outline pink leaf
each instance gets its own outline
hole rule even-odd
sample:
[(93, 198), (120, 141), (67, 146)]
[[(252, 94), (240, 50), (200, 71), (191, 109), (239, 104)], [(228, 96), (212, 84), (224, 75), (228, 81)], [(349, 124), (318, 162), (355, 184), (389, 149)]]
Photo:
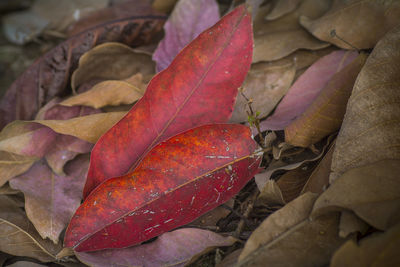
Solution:
[(164, 25), (165, 35), (164, 39), (159, 44), (153, 55), (153, 59), (156, 63), (156, 68), (157, 72), (163, 70), (168, 66), (183, 47), (184, 47), (202, 32), (216, 23), (220, 19), (218, 6), (215, 0), (180, 0), (176, 5), (168, 20)]

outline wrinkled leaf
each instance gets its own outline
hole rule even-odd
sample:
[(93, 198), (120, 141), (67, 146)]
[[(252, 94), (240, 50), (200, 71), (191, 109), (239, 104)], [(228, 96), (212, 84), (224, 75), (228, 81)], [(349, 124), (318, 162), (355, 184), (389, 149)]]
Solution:
[(350, 97), (354, 83), (359, 73), (367, 58), (366, 54), (361, 54), (355, 59), (341, 70), (335, 74), (333, 76), (308, 108), (296, 119), (289, 124), (285, 129), (285, 142), (295, 146), (306, 147), (316, 143), (326, 136), (339, 130), (345, 113), (348, 99)]
[(114, 41), (118, 41), (127, 45), (138, 46), (149, 42), (155, 33), (159, 32), (164, 21), (162, 17), (150, 16), (152, 17), (144, 18), (133, 17), (108, 23), (91, 29), (75, 36), (62, 43), (47, 53), (39, 59), (24, 72), (11, 86), (0, 101), (0, 129), (13, 120), (28, 120), (32, 119), (39, 109), (57, 95), (65, 93), (65, 88), (68, 84), (69, 76), (76, 67), (79, 57), (96, 45), (106, 42)]
[(400, 172), (400, 160), (384, 160), (361, 167), (354, 168), (346, 172), (340, 177), (319, 197), (314, 206), (313, 215), (315, 217), (333, 210), (351, 210), (364, 221), (376, 228), (383, 230), (387, 229), (400, 221), (400, 181), (397, 176)]
[(338, 249), (333, 256), (330, 266), (335, 267), (365, 266), (400, 266), (400, 257), (398, 251), (400, 244), (400, 223), (399, 225), (394, 226), (383, 233), (375, 233), (363, 239), (357, 245), (353, 240), (349, 240)]
[(159, 142), (178, 133), (196, 126), (211, 123), (225, 122), (229, 119), (237, 92), (237, 88), (241, 85), (250, 67), (252, 50), (251, 19), (244, 6), (240, 6), (226, 16), (214, 26), (201, 34), (189, 45), (185, 47), (166, 70), (161, 72), (152, 79), (145, 94), (123, 119), (100, 138), (93, 150), (87, 181), (84, 191), (85, 197), (98, 185), (108, 178), (122, 175), (133, 168), (146, 152)]
[(179, 0), (164, 27), (165, 35), (163, 41), (162, 39), (153, 55), (153, 59), (156, 63), (157, 72), (163, 70), (169, 66), (172, 61), (179, 52), (183, 48), (199, 35), (202, 32), (216, 23), (220, 19), (218, 5), (215, 0)]
[[(243, 93), (247, 98), (252, 100), (252, 107), (255, 112), (259, 112), (259, 118), (264, 117), (270, 113), (281, 98), (285, 95), (291, 84), (294, 78), (296, 67), (294, 61), (286, 60), (288, 61), (281, 61), (274, 63), (261, 63), (253, 64), (243, 84)], [(248, 107), (246, 99), (239, 93), (237, 98), (232, 116), (230, 120), (232, 122), (246, 122), (248, 119), (248, 115), (246, 111)]]
[[(95, 108), (100, 108), (104, 107), (108, 105), (115, 106), (126, 104), (131, 104), (135, 102), (143, 96), (144, 92), (143, 85), (141, 81), (143, 76), (139, 72), (130, 78), (126, 80), (116, 80), (104, 81), (96, 84), (89, 90), (80, 94), (70, 97), (59, 104), (69, 106), (74, 106), (78, 105), (89, 106)], [(140, 88), (136, 86), (142, 86)], [(130, 82), (132, 79), (133, 83)]]
[(123, 176), (107, 180), (95, 189), (78, 209), (67, 228), (64, 245), (68, 247), (72, 247), (77, 251), (90, 251), (108, 248), (118, 248), (130, 246), (146, 240), (177, 227), (188, 223), (208, 211), (227, 201), (234, 195), (257, 173), (262, 156), (258, 146), (251, 136), (250, 129), (242, 125), (226, 124), (214, 124), (199, 127), (175, 136), (161, 143), (148, 153), (133, 172)]
[(156, 240), (147, 244), (121, 249), (106, 250), (95, 252), (76, 252), (76, 255), (80, 261), (91, 266), (99, 267), (118, 266), (144, 266), (148, 267), (167, 266), (183, 266), (195, 255), (210, 247), (221, 246), (231, 246), (236, 240), (231, 237), (224, 237), (216, 233), (210, 231), (192, 228), (184, 228), (163, 234)]
[(20, 256), (25, 256), (34, 258), (44, 262), (54, 261), (56, 253), (61, 249), (61, 245), (55, 245), (49, 240), (43, 240), (34, 228), (26, 216), (24, 212), (4, 195), (0, 195), (0, 250), (9, 254)]
[(302, 74), (289, 90), (277, 107), (273, 115), (260, 123), (261, 131), (272, 130), (282, 130), (292, 121), (302, 114), (314, 100), (318, 96), (320, 92), (326, 85), (333, 75), (345, 67), (357, 57), (357, 52), (347, 52), (342, 50), (340, 51), (335, 51), (317, 61)]
[(80, 85), (95, 79), (112, 80), (120, 80), (125, 79), (139, 72), (144, 75), (153, 74), (155, 66), (149, 55), (137, 52), (128, 46), (117, 42), (109, 42), (97, 46), (82, 55), (79, 60), (79, 66), (72, 75), (71, 80), (71, 87), (75, 90)]
[(267, 5), (260, 8), (254, 23), (254, 47), (253, 62), (267, 61), (276, 60), (284, 57), (299, 49), (309, 49), (314, 50), (323, 48), (330, 45), (317, 39), (307, 32), (300, 24), (298, 20), (301, 15), (305, 15), (310, 17), (317, 18), (323, 14), (330, 6), (330, 0), (304, 0), (297, 9), (286, 15), (276, 20), (270, 21), (265, 20), (265, 16), (268, 14), (270, 7)]
[(10, 186), (15, 189), (22, 191), (25, 197), (25, 209), (28, 217), (35, 227), (43, 239), (48, 238), (57, 244), (60, 233), (67, 225), (73, 214), (80, 204), (82, 191), (89, 162), (87, 157), (85, 158), (80, 157), (66, 165), (66, 175), (55, 175), (51, 170), (44, 162), (38, 162), (27, 172), (10, 180)]
[(349, 100), (346, 112), (342, 126), (338, 136), (332, 162), (332, 173), (330, 177), (331, 182), (348, 170), (352, 168), (365, 165), (385, 159), (400, 159), (400, 123), (400, 90), (398, 90), (400, 82), (400, 70), (398, 62), (400, 61), (400, 26), (397, 27), (385, 35), (385, 36), (375, 47), (373, 51), (368, 58), (355, 83), (352, 94)]
[(349, 1), (335, 0), (329, 11), (325, 13), (322, 17), (315, 19), (304, 17), (300, 17), (300, 23), (310, 32), (315, 36), (320, 39), (345, 49), (352, 49), (354, 48), (330, 33), (335, 30), (337, 35), (342, 39), (359, 49), (366, 49), (374, 47), (378, 40), (382, 38), (386, 33), (400, 22), (400, 2), (388, 0), (378, 1), (352, 0)]

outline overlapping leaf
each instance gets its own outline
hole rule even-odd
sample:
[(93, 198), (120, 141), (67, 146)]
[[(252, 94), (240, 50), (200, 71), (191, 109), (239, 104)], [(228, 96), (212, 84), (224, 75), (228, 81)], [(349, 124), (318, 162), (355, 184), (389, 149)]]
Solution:
[(251, 137), (250, 129), (241, 125), (219, 124), (198, 127), (173, 137), (161, 143), (151, 150), (134, 171), (124, 176), (107, 180), (93, 191), (79, 208), (68, 226), (65, 238), (65, 245), (73, 248), (77, 251), (90, 251), (108, 248), (119, 248), (131, 246), (177, 227), (188, 223), (207, 211), (212, 209), (231, 198), (235, 194), (257, 173), (262, 155), (257, 144)]
[(237, 92), (237, 88), (241, 85), (250, 66), (252, 50), (251, 17), (242, 5), (227, 15), (214, 26), (201, 34), (189, 45), (185, 47), (166, 70), (154, 77), (148, 87), (145, 94), (124, 118), (99, 139), (92, 152), (90, 168), (83, 195), (86, 196), (98, 185), (109, 178), (125, 174), (157, 143), (185, 130), (202, 124), (224, 122), (229, 119)]

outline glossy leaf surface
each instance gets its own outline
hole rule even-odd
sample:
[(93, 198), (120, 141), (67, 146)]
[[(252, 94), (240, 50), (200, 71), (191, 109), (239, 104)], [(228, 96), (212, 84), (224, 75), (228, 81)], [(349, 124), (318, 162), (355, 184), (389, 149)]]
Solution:
[(201, 34), (190, 44), (183, 49), (167, 69), (161, 72), (152, 79), (144, 95), (125, 117), (99, 139), (92, 152), (90, 167), (84, 191), (85, 197), (98, 185), (109, 178), (122, 175), (133, 169), (142, 156), (158, 143), (186, 130), (203, 124), (226, 122), (231, 115), (238, 87), (242, 84), (251, 64), (252, 46), (252, 38), (251, 17), (244, 6), (240, 6), (223, 18), (215, 25)]
[(225, 202), (238, 192), (257, 172), (262, 158), (262, 153), (256, 143), (251, 137), (250, 129), (244, 125), (224, 124), (215, 124), (198, 127), (175, 136), (160, 144), (150, 151), (134, 171), (124, 176), (110, 179), (95, 189), (78, 209), (67, 228), (64, 245), (68, 247), (72, 247), (77, 251), (91, 251), (109, 248), (121, 248), (134, 245), (177, 227), (189, 223), (199, 216)]

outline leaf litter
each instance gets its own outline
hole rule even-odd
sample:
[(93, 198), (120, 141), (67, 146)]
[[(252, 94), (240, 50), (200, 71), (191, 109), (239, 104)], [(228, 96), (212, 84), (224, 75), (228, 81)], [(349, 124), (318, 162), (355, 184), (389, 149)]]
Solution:
[[(64, 231), (81, 202), (83, 186), (87, 178), (88, 155), (97, 141), (148, 94), (153, 96), (147, 102), (150, 114), (147, 128), (154, 129), (161, 114), (169, 116), (164, 102), (175, 104), (180, 101), (180, 93), (160, 95), (158, 89), (146, 90), (148, 83), (153, 83), (155, 71), (167, 67), (181, 49), (189, 50), (191, 40), (218, 21), (220, 15), (233, 10), (234, 4), (211, 1), (173, 0), (164, 3), (145, 1), (113, 3), (105, 9), (93, 13), (70, 28), (69, 34), (84, 29), (84, 33), (70, 38), (40, 59), (19, 78), (1, 100), (0, 166), (1, 232), (0, 252), (17, 264), (29, 264), (33, 261), (54, 262), (61, 257), (61, 264), (87, 264), (92, 266), (127, 265), (153, 266), (166, 265), (211, 266), (221, 264), (244, 266), (282, 265), (295, 266), (313, 263), (317, 265), (348, 266), (364, 262), (395, 264), (400, 259), (390, 245), (397, 242), (399, 216), (397, 134), (398, 98), (394, 89), (398, 84), (398, 19), (399, 7), (397, 1), (317, 1), (313, 0), (247, 1), (253, 7), (254, 61), (241, 70), (242, 79), (233, 86), (236, 102), (227, 93), (218, 93), (217, 86), (207, 93), (212, 101), (204, 101), (196, 94), (194, 98), (203, 109), (185, 112), (187, 119), (182, 129), (169, 136), (169, 142), (187, 152), (223, 135), (208, 136), (191, 143), (173, 136), (196, 126), (196, 115), (206, 111), (210, 119), (219, 114), (218, 107), (227, 112), (221, 122), (226, 122), (233, 110), (231, 121), (252, 126), (252, 132), (264, 152), (258, 151), (251, 160), (263, 158), (261, 173), (253, 180), (254, 171), (246, 177), (240, 171), (237, 178), (247, 182), (236, 188), (235, 196), (228, 194), (230, 186), (204, 192), (204, 203), (216, 197), (215, 207), (194, 222), (185, 221), (176, 229), (165, 227), (151, 240), (131, 247), (89, 252), (83, 252), (62, 250)], [(150, 219), (135, 226), (158, 226), (151, 222), (161, 215), (179, 221), (182, 211), (195, 203), (197, 192), (184, 194), (178, 189), (174, 205), (168, 212), (157, 213), (160, 205), (150, 212), (135, 217), (137, 221)], [(193, 168), (205, 169), (204, 161), (191, 162), (202, 153), (187, 158), (175, 155), (173, 151), (159, 149), (157, 157), (143, 156), (143, 160), (152, 163), (146, 172), (155, 173), (154, 164), (170, 154), (176, 164), (186, 166), (187, 180), (193, 175)], [(233, 156), (236, 148), (231, 141), (221, 144), (226, 154), (212, 154), (213, 146), (206, 150), (209, 162), (217, 162)], [(168, 83), (193, 82), (186, 66), (179, 75), (180, 64), (175, 64), (174, 74), (163, 79)], [(222, 81), (232, 84), (231, 70), (225, 77), (223, 69), (214, 73), (206, 85), (210, 88)], [(118, 225), (124, 226), (124, 222), (114, 221), (116, 228), (105, 233), (117, 243), (123, 243), (128, 235), (122, 236)], [(116, 198), (122, 191), (106, 187), (107, 181), (94, 191), (105, 190), (105, 198)], [(222, 168), (214, 178), (222, 183), (238, 162)], [(237, 67), (243, 65), (234, 54), (229, 53), (220, 61), (223, 68), (228, 61)], [(135, 190), (149, 196), (144, 203), (154, 197), (154, 191), (143, 186)], [(46, 43), (53, 33), (45, 29), (39, 37)], [(143, 132), (130, 140), (142, 146)], [(107, 152), (102, 154), (105, 163), (114, 156)], [(167, 16), (164, 39), (159, 33)], [(62, 29), (70, 22), (66, 19), (55, 28)], [(201, 61), (207, 53), (191, 54)], [(104, 223), (104, 219), (92, 216), (98, 225)], [(164, 17), (151, 7), (171, 14)], [(113, 137), (111, 145), (124, 139)], [(123, 202), (119, 202), (117, 209), (125, 209)], [(259, 167), (249, 161), (247, 168)], [(13, 255), (29, 257), (22, 261)], [(229, 198), (230, 203), (217, 206)], [(147, 150), (154, 154), (157, 148)], [(167, 174), (171, 169), (162, 167)], [(134, 179), (138, 176), (133, 168)]]

